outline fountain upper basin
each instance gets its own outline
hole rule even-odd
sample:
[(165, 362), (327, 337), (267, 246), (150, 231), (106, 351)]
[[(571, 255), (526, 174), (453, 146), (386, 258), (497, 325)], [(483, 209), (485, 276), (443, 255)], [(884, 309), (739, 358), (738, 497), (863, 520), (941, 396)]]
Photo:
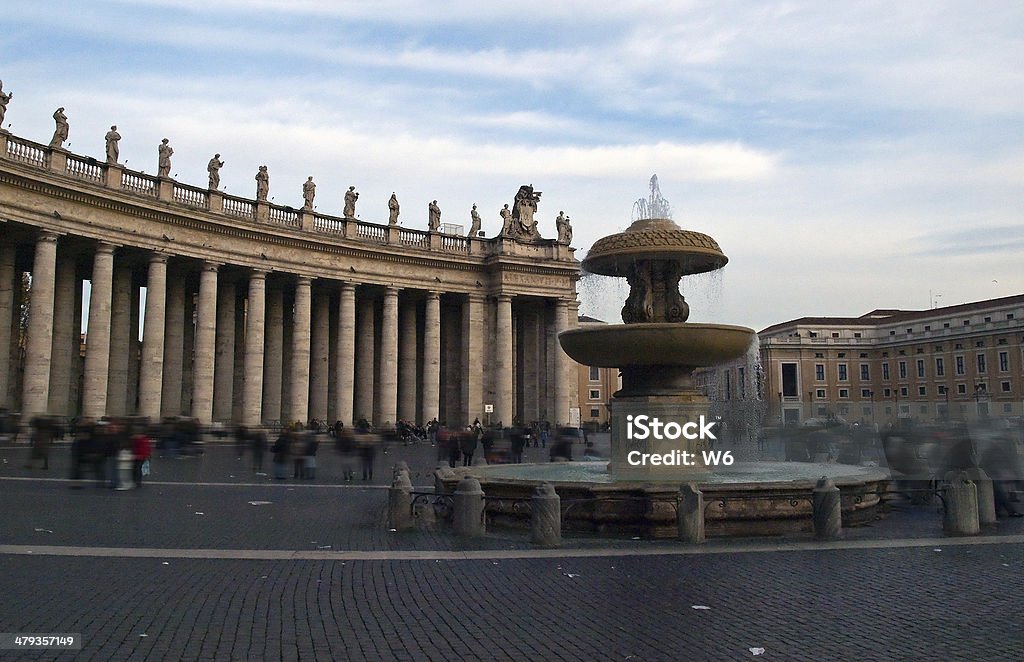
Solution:
[(750, 328), (731, 325), (687, 323), (683, 324), (641, 323), (572, 329), (559, 334), (559, 341), (567, 355), (581, 364), (598, 367), (651, 366), (675, 365), (697, 367), (712, 365), (741, 356), (747, 351), (756, 333)]

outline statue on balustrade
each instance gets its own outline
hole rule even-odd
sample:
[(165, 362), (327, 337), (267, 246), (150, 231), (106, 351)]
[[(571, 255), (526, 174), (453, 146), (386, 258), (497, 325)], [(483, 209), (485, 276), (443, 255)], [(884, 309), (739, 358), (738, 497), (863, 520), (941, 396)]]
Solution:
[(69, 126), (66, 115), (64, 113), (64, 107), (60, 107), (54, 112), (53, 117), (56, 124), (55, 131), (49, 145), (52, 148), (62, 148), (63, 144), (67, 139), (69, 134)]
[(503, 220), (503, 224), (501, 232), (501, 236), (510, 237), (513, 235), (513, 222), (512, 213), (507, 202), (499, 213)]
[(302, 190), (304, 201), (304, 209), (309, 210), (313, 209), (313, 204), (315, 196), (316, 186), (313, 181), (313, 177), (309, 176), (307, 180), (303, 185)]
[(13, 98), (13, 93), (4, 93), (3, 90), (2, 80), (0, 80), (0, 130), (4, 130), (2, 126), (7, 108), (8, 104)]
[(514, 220), (512, 235), (520, 240), (533, 241), (541, 239), (534, 216), (536, 213), (541, 192), (535, 191), (532, 185), (522, 185), (516, 195), (512, 209), (512, 216)]
[(346, 218), (356, 218), (356, 203), (359, 197), (359, 193), (355, 191), (355, 186), (350, 186), (344, 196), (344, 207), (343, 216)]
[(435, 199), (428, 206), (428, 230), (432, 232), (437, 232), (440, 227), (441, 211)]
[(397, 224), (400, 211), (400, 206), (395, 193), (393, 192), (388, 202), (389, 214), (389, 225), (395, 225)]
[(106, 159), (108, 164), (117, 164), (119, 157), (119, 142), (121, 138), (116, 125), (112, 125), (109, 130), (105, 135), (105, 139)]
[(261, 165), (255, 177), (257, 183), (256, 192), (256, 197), (257, 201), (265, 202), (269, 193), (269, 177), (267, 165)]
[(471, 225), (467, 236), (474, 237), (478, 236), (481, 229), (481, 218), (477, 210), (477, 205), (473, 203), (470, 215), (471, 215)]
[(225, 165), (224, 161), (220, 160), (220, 154), (218, 153), (208, 162), (209, 184), (209, 190), (216, 190), (219, 186), (220, 181), (219, 170)]
[(564, 215), (564, 211), (560, 211), (558, 217), (556, 217), (557, 241), (560, 243), (571, 244), (573, 233), (569, 217)]
[(168, 138), (163, 138), (158, 148), (158, 177), (168, 177), (171, 169), (171, 157), (174, 153), (172, 148), (170, 147)]

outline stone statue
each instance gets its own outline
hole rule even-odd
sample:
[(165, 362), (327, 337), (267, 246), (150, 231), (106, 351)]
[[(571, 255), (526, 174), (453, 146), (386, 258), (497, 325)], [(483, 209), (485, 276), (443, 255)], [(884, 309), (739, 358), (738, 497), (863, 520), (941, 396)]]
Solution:
[(263, 165), (259, 167), (258, 172), (255, 177), (257, 183), (256, 194), (257, 201), (265, 202), (269, 193), (269, 177), (267, 165)]
[(220, 154), (218, 153), (208, 162), (209, 184), (209, 190), (216, 190), (219, 186), (220, 179), (219, 170), (225, 165), (224, 161), (220, 160)]
[(512, 213), (507, 202), (499, 213), (503, 220), (503, 224), (501, 234), (503, 236), (509, 237), (513, 235), (513, 224)]
[(0, 80), (0, 130), (3, 130), (2, 126), (8, 104), (13, 98), (13, 93), (4, 93), (2, 87), (2, 80)]
[(557, 241), (560, 243), (571, 244), (573, 234), (569, 218), (564, 215), (564, 211), (560, 211), (558, 217), (556, 217)]
[(481, 227), (481, 218), (477, 210), (477, 205), (473, 203), (470, 215), (471, 215), (471, 225), (467, 236), (474, 237), (478, 237)]
[(313, 181), (313, 177), (309, 176), (307, 180), (303, 185), (302, 190), (304, 201), (304, 209), (309, 210), (313, 209), (313, 203), (315, 196), (316, 186)]
[(344, 207), (343, 216), (346, 218), (355, 218), (356, 201), (358, 200), (359, 195), (355, 190), (355, 186), (350, 186), (344, 196)]
[(428, 230), (432, 232), (437, 232), (440, 227), (441, 211), (435, 199), (428, 206)]
[(105, 135), (106, 155), (107, 163), (112, 164), (117, 164), (119, 157), (119, 141), (122, 136), (118, 133), (116, 125), (112, 125), (109, 130)]
[(388, 202), (389, 214), (389, 225), (395, 225), (397, 224), (400, 211), (400, 206), (395, 193), (393, 192)]
[(173, 150), (169, 144), (169, 139), (163, 138), (158, 148), (158, 177), (168, 177), (171, 169), (171, 157), (173, 154)]
[(522, 185), (516, 195), (512, 209), (512, 216), (515, 221), (512, 234), (519, 239), (533, 241), (541, 238), (537, 228), (536, 220), (534, 219), (541, 193), (534, 190), (532, 185)]
[(53, 117), (56, 124), (55, 131), (49, 145), (52, 148), (62, 148), (63, 144), (67, 139), (69, 134), (69, 126), (66, 115), (64, 113), (64, 107), (60, 107), (54, 112)]

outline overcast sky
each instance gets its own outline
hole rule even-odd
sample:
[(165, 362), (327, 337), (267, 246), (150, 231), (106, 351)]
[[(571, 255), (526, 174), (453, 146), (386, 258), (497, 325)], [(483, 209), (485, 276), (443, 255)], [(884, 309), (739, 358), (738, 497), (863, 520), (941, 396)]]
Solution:
[[(129, 167), (155, 173), (159, 139), (168, 137), (175, 151), (172, 174), (182, 182), (206, 185), (206, 162), (218, 151), (226, 162), (220, 178), (228, 193), (254, 197), (257, 166), (268, 164), (274, 202), (300, 206), (302, 181), (316, 178), (318, 211), (340, 215), (347, 186), (357, 186), (361, 219), (386, 223), (388, 196), (398, 193), (405, 227), (426, 228), (428, 202), (437, 198), (444, 222), (469, 224), (470, 206), (478, 203), (488, 237), (501, 229), (498, 211), (524, 183), (543, 192), (538, 214), (543, 235), (555, 236), (554, 218), (561, 209), (573, 220), (578, 258), (598, 237), (625, 229), (654, 172), (680, 226), (713, 235), (731, 261), (721, 274), (683, 280), (693, 319), (762, 327), (804, 315), (856, 316), (875, 308), (929, 308), (1024, 292), (1024, 20), (1024, 4), (1017, 2), (737, 2), (721, 1), (315, 2), (311, 0), (204, 0), (61, 3), (6, 1), (0, 33), (0, 75), (6, 92), (15, 92), (4, 123), (11, 132), (46, 144), (53, 132), (53, 109), (64, 105), (70, 124), (69, 150), (102, 158), (104, 133), (116, 122), (121, 134), (121, 159)], [(611, 282), (580, 282), (581, 312), (615, 322), (626, 290)]]

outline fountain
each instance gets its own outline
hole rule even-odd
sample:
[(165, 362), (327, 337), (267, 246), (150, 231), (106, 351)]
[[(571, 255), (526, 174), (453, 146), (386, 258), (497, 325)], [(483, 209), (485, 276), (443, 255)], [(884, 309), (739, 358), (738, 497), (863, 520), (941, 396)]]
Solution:
[[(845, 523), (872, 520), (879, 501), (879, 486), (889, 479), (887, 472), (874, 468), (827, 463), (735, 462), (721, 444), (713, 450), (714, 425), (708, 397), (694, 385), (694, 371), (744, 356), (756, 335), (752, 329), (738, 326), (687, 322), (690, 308), (678, 288), (683, 276), (719, 271), (729, 261), (716, 241), (706, 234), (682, 229), (670, 219), (670, 207), (660, 193), (656, 176), (650, 179), (650, 196), (634, 204), (635, 221), (624, 231), (597, 240), (581, 265), (590, 273), (626, 278), (631, 289), (620, 314), (624, 324), (572, 329), (558, 335), (564, 351), (580, 364), (620, 369), (623, 387), (612, 397), (611, 457), (608, 463), (563, 463), (477, 467), (464, 471), (478, 478), (489, 496), (522, 499), (540, 482), (552, 482), (561, 497), (575, 503), (563, 513), (563, 526), (657, 536), (675, 536), (675, 499), (680, 483), (698, 483), (708, 505), (705, 513), (708, 535), (752, 535), (807, 529), (810, 525), (811, 492), (818, 477), (829, 476), (841, 489)], [(489, 508), (493, 515), (516, 515), (495, 500)], [(662, 424), (660, 439), (652, 433), (654, 418)], [(454, 488), (456, 476), (444, 480), (446, 490)]]

